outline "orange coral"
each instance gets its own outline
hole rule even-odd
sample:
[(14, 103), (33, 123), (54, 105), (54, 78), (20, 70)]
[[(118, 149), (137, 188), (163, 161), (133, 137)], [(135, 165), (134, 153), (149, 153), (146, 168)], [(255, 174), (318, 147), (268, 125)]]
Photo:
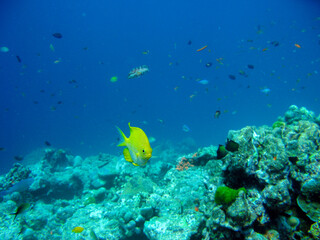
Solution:
[(189, 159), (185, 157), (182, 157), (180, 161), (176, 166), (176, 169), (179, 171), (188, 170), (189, 167), (193, 167), (195, 165), (191, 164), (193, 163), (193, 159)]
[(193, 158), (199, 157), (198, 156), (198, 152), (197, 152), (193, 154), (192, 157)]

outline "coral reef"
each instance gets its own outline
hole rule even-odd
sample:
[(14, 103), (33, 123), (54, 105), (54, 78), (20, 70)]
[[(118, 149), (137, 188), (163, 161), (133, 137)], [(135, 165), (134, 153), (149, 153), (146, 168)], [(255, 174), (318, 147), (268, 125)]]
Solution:
[[(201, 148), (196, 152), (188, 153), (175, 150), (171, 144), (164, 145), (158, 159), (150, 162), (146, 167), (134, 167), (121, 157), (104, 154), (84, 158), (72, 154), (62, 149), (49, 148), (44, 150), (43, 158), (28, 165), (15, 164), (7, 174), (0, 177), (0, 227), (6, 231), (0, 231), (0, 239), (111, 239), (123, 240), (130, 239), (177, 239), (181, 240), (238, 239), (260, 239), (264, 240), (277, 239), (319, 239), (320, 199), (320, 117), (303, 107), (290, 106), (289, 110), (271, 126), (247, 126), (239, 130), (230, 130), (227, 136), (226, 146), (210, 146)], [(11, 214), (23, 203), (30, 203), (31, 207), (22, 213), (17, 214), (15, 222)], [(81, 227), (82, 232), (71, 232), (76, 227)]]

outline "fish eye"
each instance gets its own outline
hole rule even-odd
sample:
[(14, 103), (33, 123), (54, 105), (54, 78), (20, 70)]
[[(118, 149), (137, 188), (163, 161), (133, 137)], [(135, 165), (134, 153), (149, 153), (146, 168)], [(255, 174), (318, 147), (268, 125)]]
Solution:
[(144, 153), (145, 151), (143, 148), (142, 152)]

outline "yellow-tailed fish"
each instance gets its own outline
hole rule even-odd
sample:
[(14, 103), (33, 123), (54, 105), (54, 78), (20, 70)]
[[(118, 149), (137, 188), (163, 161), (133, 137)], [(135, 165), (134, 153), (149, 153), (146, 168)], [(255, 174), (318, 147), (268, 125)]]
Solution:
[(80, 233), (85, 229), (82, 227), (78, 227), (80, 226), (76, 227), (72, 230), (72, 232), (76, 233)]
[(127, 147), (123, 150), (124, 157), (126, 161), (130, 162), (135, 166), (145, 166), (152, 155), (152, 149), (149, 142), (148, 138), (142, 129), (141, 129), (137, 127), (131, 127), (129, 122), (130, 134), (130, 135), (128, 139), (123, 132), (117, 127), (121, 137), (120, 144), (119, 142), (118, 146), (123, 146)]

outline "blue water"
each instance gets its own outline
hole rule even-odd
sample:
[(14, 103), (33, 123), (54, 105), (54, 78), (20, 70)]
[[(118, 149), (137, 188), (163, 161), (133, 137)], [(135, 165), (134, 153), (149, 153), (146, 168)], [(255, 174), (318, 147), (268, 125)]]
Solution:
[[(14, 155), (25, 155), (39, 148), (45, 147), (44, 141), (50, 142), (53, 147), (67, 149), (76, 155), (87, 156), (101, 152), (117, 154), (122, 150), (114, 145), (117, 141), (116, 124), (128, 135), (128, 122), (143, 129), (147, 134), (157, 139), (153, 146), (169, 140), (176, 144), (189, 137), (195, 139), (196, 147), (224, 143), (229, 129), (239, 129), (248, 125), (270, 125), (292, 105), (303, 106), (319, 114), (320, 19), (320, 1), (303, 0), (189, 1), (176, 0), (112, 1), (86, 1), (38, 0), (20, 1), (2, 0), (0, 11), (0, 47), (8, 47), (10, 52), (0, 52), (0, 121), (1, 125), (0, 147), (5, 149), (0, 152), (1, 172), (7, 171), (14, 162)], [(130, 70), (146, 64), (151, 70), (140, 78), (126, 79)], [(57, 32), (64, 36), (59, 40), (51, 35)], [(215, 120), (214, 112), (221, 110), (221, 117)], [(118, 76), (118, 82), (109, 82), (112, 76)], [(270, 88), (269, 94), (262, 93), (261, 88)], [(196, 80), (209, 80), (207, 85), (201, 84)], [(272, 46), (271, 41), (278, 41), (280, 46)], [(191, 131), (182, 131), (185, 123)], [(205, 45), (209, 46), (202, 51), (195, 51)], [(244, 71), (248, 76), (239, 75), (240, 70)], [(254, 65), (254, 69), (248, 69), (247, 64)], [(228, 78), (230, 74), (236, 76), (235, 80)], [(213, 63), (211, 67), (204, 66), (209, 62)], [(302, 48), (297, 48), (294, 44), (299, 44)], [(55, 51), (49, 48), (51, 43)], [(217, 62), (220, 57), (223, 64)], [(21, 63), (16, 60), (19, 55)], [(77, 83), (69, 83), (73, 79)]]

